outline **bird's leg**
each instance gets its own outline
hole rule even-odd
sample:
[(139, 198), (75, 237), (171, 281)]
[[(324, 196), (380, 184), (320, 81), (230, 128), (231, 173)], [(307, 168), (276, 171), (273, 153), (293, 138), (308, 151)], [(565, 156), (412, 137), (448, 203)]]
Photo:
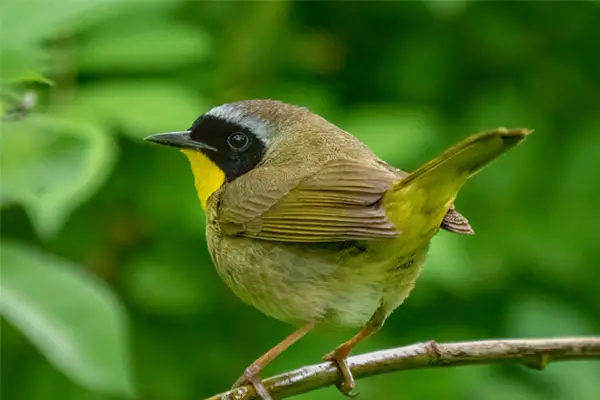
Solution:
[(263, 368), (265, 367), (284, 351), (304, 336), (316, 325), (313, 321), (302, 326), (298, 330), (291, 334), (256, 360), (248, 367), (246, 369), (243, 374), (234, 384), (232, 388), (234, 388), (248, 384), (253, 385), (257, 394), (264, 400), (272, 400), (272, 398), (266, 389), (259, 375)]
[(346, 359), (354, 347), (367, 338), (378, 331), (384, 324), (386, 317), (386, 311), (380, 306), (364, 327), (354, 336), (349, 340), (340, 345), (336, 349), (324, 356), (323, 360), (335, 362), (342, 376), (342, 381), (337, 385), (338, 389), (345, 395), (349, 397), (354, 397), (358, 394), (351, 393), (356, 385), (352, 374), (347, 364)]

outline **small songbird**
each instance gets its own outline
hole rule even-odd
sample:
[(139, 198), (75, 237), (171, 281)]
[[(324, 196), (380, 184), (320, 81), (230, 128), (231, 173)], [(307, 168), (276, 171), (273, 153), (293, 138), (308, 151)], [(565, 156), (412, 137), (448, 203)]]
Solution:
[(271, 317), (298, 326), (297, 330), (251, 364), (233, 386), (251, 384), (263, 399), (272, 398), (258, 375), (266, 365), (317, 325), (328, 325), (360, 328), (357, 334), (323, 357), (337, 364), (341, 374), (338, 388), (348, 396), (356, 385), (345, 359), (356, 345), (380, 329), (386, 319), (410, 294), (422, 269), (431, 239), (441, 229), (464, 235), (474, 234), (471, 225), (452, 205), (458, 192), (468, 179), (497, 157), (522, 142), (531, 130), (501, 128), (471, 136), (409, 174), (386, 164), (358, 139), (305, 108), (270, 100), (248, 100), (218, 106), (197, 118), (188, 130), (151, 135), (146, 140), (160, 144), (180, 148), (190, 161), (198, 195), (206, 216), (206, 237), (210, 254), (220, 276), (237, 296)]

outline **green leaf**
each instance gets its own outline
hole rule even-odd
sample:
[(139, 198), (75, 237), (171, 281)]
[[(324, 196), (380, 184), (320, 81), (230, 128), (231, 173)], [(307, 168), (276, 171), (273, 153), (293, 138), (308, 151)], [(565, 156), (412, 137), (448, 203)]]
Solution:
[(133, 395), (132, 372), (130, 368), (126, 318), (124, 310), (116, 297), (103, 283), (85, 274), (75, 265), (54, 256), (14, 242), (2, 241), (1, 261), (2, 269), (0, 312), (6, 319), (20, 330), (48, 359), (52, 364), (81, 386), (105, 393), (129, 397)]
[(37, 72), (33, 71), (23, 71), (14, 77), (12, 83), (41, 83), (46, 84), (50, 86), (54, 86), (54, 81), (44, 76)]
[(20, 82), (27, 82), (31, 81), (29, 77), (37, 75), (44, 75), (48, 70), (48, 58), (40, 46), (36, 44), (25, 43), (15, 48), (8, 48), (4, 45), (0, 45), (0, 71), (3, 71), (0, 75), (0, 84), (3, 87)]
[(45, 40), (50, 39), (65, 32), (72, 32), (104, 18), (112, 13), (117, 13), (122, 6), (133, 1), (111, 0), (88, 1), (72, 0), (62, 0), (50, 2), (42, 0), (3, 0), (0, 16), (0, 25), (2, 29), (2, 41), (0, 41), (0, 65), (2, 72), (0, 82), (9, 82), (20, 79), (24, 71), (28, 74), (35, 74), (47, 70), (48, 56), (40, 44)]
[(3, 0), (3, 10), (1, 19), (3, 35), (3, 47), (13, 48), (26, 43), (35, 43), (53, 36), (83, 28), (112, 15), (118, 14), (124, 8), (135, 4), (136, 0), (100, 0), (92, 1), (70, 0), (61, 0), (50, 2), (43, 0)]
[(116, 147), (112, 138), (92, 124), (74, 120), (69, 120), (54, 116), (38, 116), (29, 117), (21, 121), (2, 124), (2, 133), (0, 144), (0, 155), (2, 159), (3, 181), (0, 203), (4, 204), (14, 202), (22, 204), (27, 211), (39, 235), (45, 237), (53, 235), (60, 229), (71, 213), (78, 205), (85, 201), (98, 189), (110, 172), (115, 157)]
[(102, 29), (93, 29), (93, 36), (88, 36), (77, 51), (79, 70), (87, 72), (107, 71), (113, 73), (117, 71), (144, 71), (173, 70), (205, 58), (209, 51), (208, 36), (201, 31), (186, 25), (169, 23), (165, 20), (158, 22), (149, 20), (142, 25), (127, 23), (118, 19), (117, 24), (112, 24)]
[(27, 385), (22, 385), (19, 389), (19, 394), (18, 398), (25, 399), (43, 399), (49, 397), (48, 393), (53, 393), (53, 397), (60, 393), (60, 400), (116, 400), (109, 395), (105, 394), (85, 388), (75, 383), (59, 370), (51, 364), (47, 362), (36, 362), (29, 365), (23, 378)]
[(73, 107), (72, 111), (81, 115), (88, 119), (94, 119), (102, 123), (114, 124), (137, 141), (150, 134), (160, 132), (187, 129), (198, 116), (207, 111), (207, 106), (200, 97), (188, 89), (179, 85), (157, 81), (139, 82), (116, 81), (83, 87), (78, 94), (78, 102)]

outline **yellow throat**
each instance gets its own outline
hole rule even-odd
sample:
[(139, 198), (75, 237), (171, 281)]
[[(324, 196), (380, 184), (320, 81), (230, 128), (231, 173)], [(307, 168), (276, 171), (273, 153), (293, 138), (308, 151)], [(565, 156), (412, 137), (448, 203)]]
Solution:
[(194, 176), (195, 187), (203, 209), (206, 209), (207, 199), (225, 183), (225, 173), (205, 155), (201, 152), (196, 150), (183, 149), (182, 151), (187, 157), (190, 162), (192, 171)]

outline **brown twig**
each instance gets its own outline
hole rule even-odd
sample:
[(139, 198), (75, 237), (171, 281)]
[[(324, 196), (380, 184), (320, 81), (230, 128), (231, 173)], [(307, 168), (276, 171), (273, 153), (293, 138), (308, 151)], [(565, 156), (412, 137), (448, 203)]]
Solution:
[[(540, 370), (550, 363), (556, 361), (582, 359), (600, 359), (600, 337), (575, 337), (571, 338), (489, 340), (438, 344), (433, 341), (349, 357), (348, 363), (356, 379), (396, 371), (434, 367), (511, 362), (520, 363), (528, 367)], [(309, 366), (268, 378), (263, 381), (269, 392), (279, 399), (307, 392), (335, 384), (339, 378), (338, 370), (332, 362), (327, 362)], [(205, 400), (249, 400), (258, 398), (252, 386), (243, 386), (211, 397)]]

